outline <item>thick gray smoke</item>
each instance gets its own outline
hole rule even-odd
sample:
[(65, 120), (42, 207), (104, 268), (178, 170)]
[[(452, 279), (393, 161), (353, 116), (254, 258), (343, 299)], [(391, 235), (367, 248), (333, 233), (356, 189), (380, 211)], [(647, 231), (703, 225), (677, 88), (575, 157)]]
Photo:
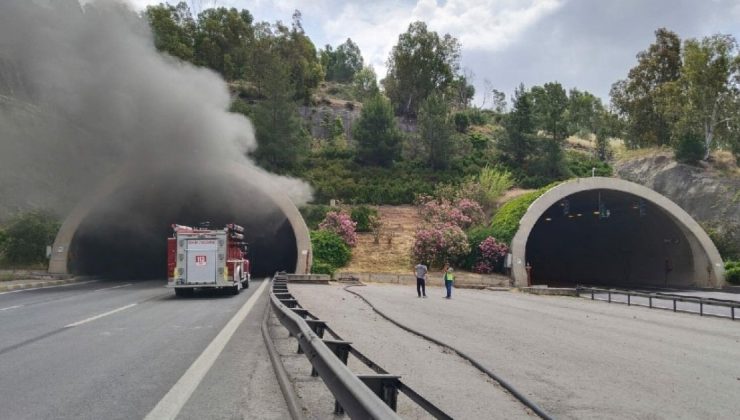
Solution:
[(86, 2), (82, 7), (77, 0), (1, 0), (0, 5), (0, 218), (16, 210), (31, 208), (50, 208), (63, 215), (82, 198), (112, 174), (130, 171), (142, 172), (169, 167), (184, 174), (183, 182), (198, 182), (199, 177), (187, 175), (216, 173), (227, 164), (238, 163), (253, 179), (285, 192), (298, 204), (310, 199), (310, 189), (303, 182), (269, 174), (255, 166), (244, 155), (256, 147), (252, 126), (246, 118), (227, 112), (231, 100), (226, 85), (214, 72), (179, 62), (155, 51), (147, 23), (123, 2), (110, 0)]

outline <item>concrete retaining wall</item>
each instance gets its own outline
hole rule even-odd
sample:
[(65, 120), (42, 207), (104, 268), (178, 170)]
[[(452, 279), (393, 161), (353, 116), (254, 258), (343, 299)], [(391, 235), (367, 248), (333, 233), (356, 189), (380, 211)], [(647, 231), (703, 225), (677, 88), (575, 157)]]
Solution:
[[(512, 284), (508, 276), (494, 274), (490, 275), (486, 275), (462, 272), (455, 272), (455, 281), (456, 287), (508, 287)], [(416, 277), (411, 274), (383, 273), (336, 273), (334, 279), (352, 276), (363, 282), (385, 283), (407, 285), (416, 285)], [(427, 285), (440, 287), (444, 285), (442, 273), (432, 273), (427, 275)]]

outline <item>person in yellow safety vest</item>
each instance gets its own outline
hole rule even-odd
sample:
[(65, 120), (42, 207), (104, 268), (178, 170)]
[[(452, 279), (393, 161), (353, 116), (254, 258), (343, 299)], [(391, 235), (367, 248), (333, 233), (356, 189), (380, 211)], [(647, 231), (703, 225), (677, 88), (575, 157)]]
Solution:
[(445, 299), (451, 299), (451, 291), (454, 280), (455, 279), (454, 270), (449, 264), (450, 263), (445, 263), (443, 268), (445, 288), (446, 288), (446, 294)]

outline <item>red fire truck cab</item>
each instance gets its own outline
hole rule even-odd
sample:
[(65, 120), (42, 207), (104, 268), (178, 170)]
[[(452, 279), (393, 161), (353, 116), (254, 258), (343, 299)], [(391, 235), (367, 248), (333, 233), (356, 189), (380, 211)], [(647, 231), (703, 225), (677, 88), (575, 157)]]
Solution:
[(174, 288), (176, 296), (183, 296), (192, 295), (196, 288), (224, 288), (237, 295), (242, 288), (248, 288), (250, 279), (250, 261), (246, 258), (247, 250), (247, 245), (244, 239), (244, 228), (235, 224), (228, 224), (222, 229), (196, 228), (172, 224), (173, 234), (168, 240), (168, 282), (167, 287)]

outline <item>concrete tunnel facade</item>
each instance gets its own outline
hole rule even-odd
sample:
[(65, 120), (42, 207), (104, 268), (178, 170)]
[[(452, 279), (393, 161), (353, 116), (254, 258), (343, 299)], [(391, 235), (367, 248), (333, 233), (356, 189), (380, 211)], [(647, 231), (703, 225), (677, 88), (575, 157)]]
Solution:
[(579, 284), (621, 286), (676, 287), (703, 287), (718, 288), (724, 286), (724, 267), (719, 253), (708, 235), (692, 217), (669, 199), (646, 187), (616, 178), (592, 177), (567, 181), (549, 190), (532, 203), (521, 220), (519, 228), (512, 242), (512, 274), (515, 285), (521, 287), (528, 285), (527, 264), (531, 265), (531, 281), (532, 285), (569, 286)]
[[(235, 163), (220, 166), (219, 170), (199, 173), (197, 168), (166, 169), (140, 172), (128, 166), (106, 180), (98, 189), (81, 201), (65, 219), (55, 239), (48, 272), (134, 279), (166, 278), (166, 239), (171, 233), (171, 224), (195, 225), (204, 221), (210, 222), (212, 228), (222, 228), (227, 222), (245, 225), (253, 276), (268, 276), (279, 270), (300, 273), (309, 272), (312, 261), (312, 252), (309, 231), (299, 211), (283, 190), (264, 185), (240, 165)], [(199, 180), (191, 184), (180, 180), (189, 178)]]

